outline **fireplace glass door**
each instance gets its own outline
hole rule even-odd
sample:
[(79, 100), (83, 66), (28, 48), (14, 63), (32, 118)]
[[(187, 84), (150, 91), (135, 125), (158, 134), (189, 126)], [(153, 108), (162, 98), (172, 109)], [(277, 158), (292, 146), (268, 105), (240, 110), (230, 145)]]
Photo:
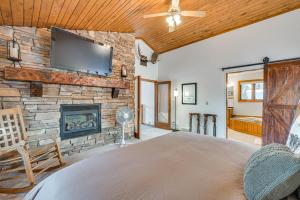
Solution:
[(86, 111), (66, 112), (64, 114), (64, 122), (63, 127), (64, 125), (64, 131), (67, 132), (82, 131), (86, 130), (97, 129), (97, 110), (89, 110), (88, 112)]
[(81, 104), (77, 105), (61, 105), (61, 120), (60, 124), (61, 134), (61, 138), (64, 139), (72, 138), (101, 132), (100, 104), (96, 104), (86, 105)]

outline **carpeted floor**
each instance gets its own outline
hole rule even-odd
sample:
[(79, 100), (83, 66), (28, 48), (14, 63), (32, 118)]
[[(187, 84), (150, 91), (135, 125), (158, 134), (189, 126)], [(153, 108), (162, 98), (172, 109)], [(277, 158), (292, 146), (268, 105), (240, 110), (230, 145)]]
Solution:
[(260, 147), (262, 144), (262, 138), (248, 134), (243, 133), (236, 131), (233, 130), (228, 128), (228, 140), (231, 140), (244, 143), (255, 145)]
[[(112, 145), (108, 145), (97, 147), (93, 149), (76, 154), (74, 154), (71, 156), (66, 156), (65, 155), (64, 160), (66, 164), (64, 167), (68, 166), (74, 163), (87, 158), (94, 155), (99, 154), (115, 149), (120, 148), (120, 145), (116, 144), (110, 144)], [(23, 193), (20, 193), (22, 194), (0, 194), (0, 199), (3, 200), (21, 200), (27, 194)], [(37, 182), (39, 182), (46, 178), (48, 176), (58, 170), (52, 170), (54, 171), (44, 173), (40, 176), (38, 177)], [(24, 176), (23, 184), (21, 180), (15, 185), (24, 185), (25, 182), (26, 184), (26, 180)], [(135, 143), (139, 141), (137, 140), (133, 140), (135, 141), (130, 141), (131, 143)]]
[[(70, 165), (81, 160), (88, 158), (91, 156), (104, 153), (108, 151), (120, 148), (120, 144), (112, 144), (108, 145), (96, 147), (87, 151), (82, 152), (77, 154), (73, 154), (72, 156), (65, 156), (64, 159), (66, 163), (65, 167)], [(156, 128), (149, 126), (142, 125), (141, 132), (141, 138), (140, 140), (134, 139), (127, 141), (128, 144), (132, 144), (151, 139), (172, 132), (169, 130), (167, 130)], [(0, 199), (3, 200), (21, 200), (27, 194), (24, 193), (20, 194), (0, 194)], [(48, 176), (55, 172), (56, 171), (52, 171), (50, 172), (44, 173), (42, 176), (38, 177), (37, 183), (38, 182), (39, 182), (46, 178)], [(24, 180), (23, 184), (26, 180), (24, 176)], [(21, 184), (23, 183), (18, 183)]]
[(151, 126), (145, 125), (141, 125), (141, 140), (146, 140), (160, 136), (173, 132), (171, 130), (167, 130), (153, 127)]

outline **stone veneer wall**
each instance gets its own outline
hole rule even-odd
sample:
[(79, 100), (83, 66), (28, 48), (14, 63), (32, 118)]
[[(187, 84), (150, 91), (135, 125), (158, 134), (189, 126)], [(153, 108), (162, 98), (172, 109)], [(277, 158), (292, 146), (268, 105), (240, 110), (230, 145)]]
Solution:
[[(4, 66), (13, 66), (11, 62), (6, 59), (7, 54), (6, 47), (7, 40), (11, 40), (14, 32), (17, 39), (21, 47), (21, 54), (22, 58), (21, 67), (31, 67), (45, 69), (50, 69), (50, 61), (51, 29), (41, 29), (25, 27), (14, 27), (0, 26), (0, 88), (12, 88), (16, 89), (20, 96), (12, 97), (6, 96), (6, 94), (0, 94), (0, 106), (3, 108), (10, 108), (19, 105), (22, 107), (26, 125), (28, 131), (28, 135), (33, 135), (54, 133), (59, 137), (60, 104), (85, 104), (102, 103), (102, 133), (61, 141), (62, 152), (67, 153), (79, 152), (82, 150), (91, 148), (96, 145), (101, 145), (113, 142), (113, 137), (107, 133), (106, 129), (116, 126), (115, 118), (115, 114), (118, 107), (127, 105), (134, 109), (134, 46), (135, 38), (134, 34), (128, 33), (113, 33), (90, 31), (70, 31), (72, 32), (92, 39), (98, 42), (110, 45), (114, 48), (113, 63), (113, 72), (109, 79), (121, 79), (120, 75), (121, 65), (127, 66), (128, 72), (128, 76), (125, 80), (130, 82), (130, 89), (126, 89), (120, 90), (119, 98), (111, 99), (111, 88), (76, 86), (53, 84), (43, 84), (43, 97), (30, 97), (30, 82), (8, 81), (4, 79)], [(47, 140), (39, 140), (41, 141), (29, 143), (33, 146), (41, 145), (50, 142)], [(133, 124), (127, 129), (133, 131)]]

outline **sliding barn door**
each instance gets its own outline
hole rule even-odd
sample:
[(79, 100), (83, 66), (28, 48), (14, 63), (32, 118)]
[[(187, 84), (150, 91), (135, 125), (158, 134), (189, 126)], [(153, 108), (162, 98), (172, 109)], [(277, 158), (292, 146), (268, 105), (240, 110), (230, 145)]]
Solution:
[(297, 106), (299, 102), (300, 96), (300, 61), (289, 61), (291, 62), (286, 62), (270, 64), (265, 65), (264, 80), (264, 91), (263, 126), (263, 141), (264, 145), (272, 143), (278, 143), (285, 144), (292, 124)]

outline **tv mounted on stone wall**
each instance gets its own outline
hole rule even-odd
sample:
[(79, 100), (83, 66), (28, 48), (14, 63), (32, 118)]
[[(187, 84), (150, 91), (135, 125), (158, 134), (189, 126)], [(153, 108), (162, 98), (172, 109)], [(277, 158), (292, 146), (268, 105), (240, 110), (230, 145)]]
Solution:
[(51, 57), (50, 61), (53, 68), (81, 72), (103, 76), (109, 76), (112, 72), (112, 65), (113, 49), (112, 47), (108, 47), (100, 43), (96, 43), (92, 40), (58, 28), (51, 28)]

